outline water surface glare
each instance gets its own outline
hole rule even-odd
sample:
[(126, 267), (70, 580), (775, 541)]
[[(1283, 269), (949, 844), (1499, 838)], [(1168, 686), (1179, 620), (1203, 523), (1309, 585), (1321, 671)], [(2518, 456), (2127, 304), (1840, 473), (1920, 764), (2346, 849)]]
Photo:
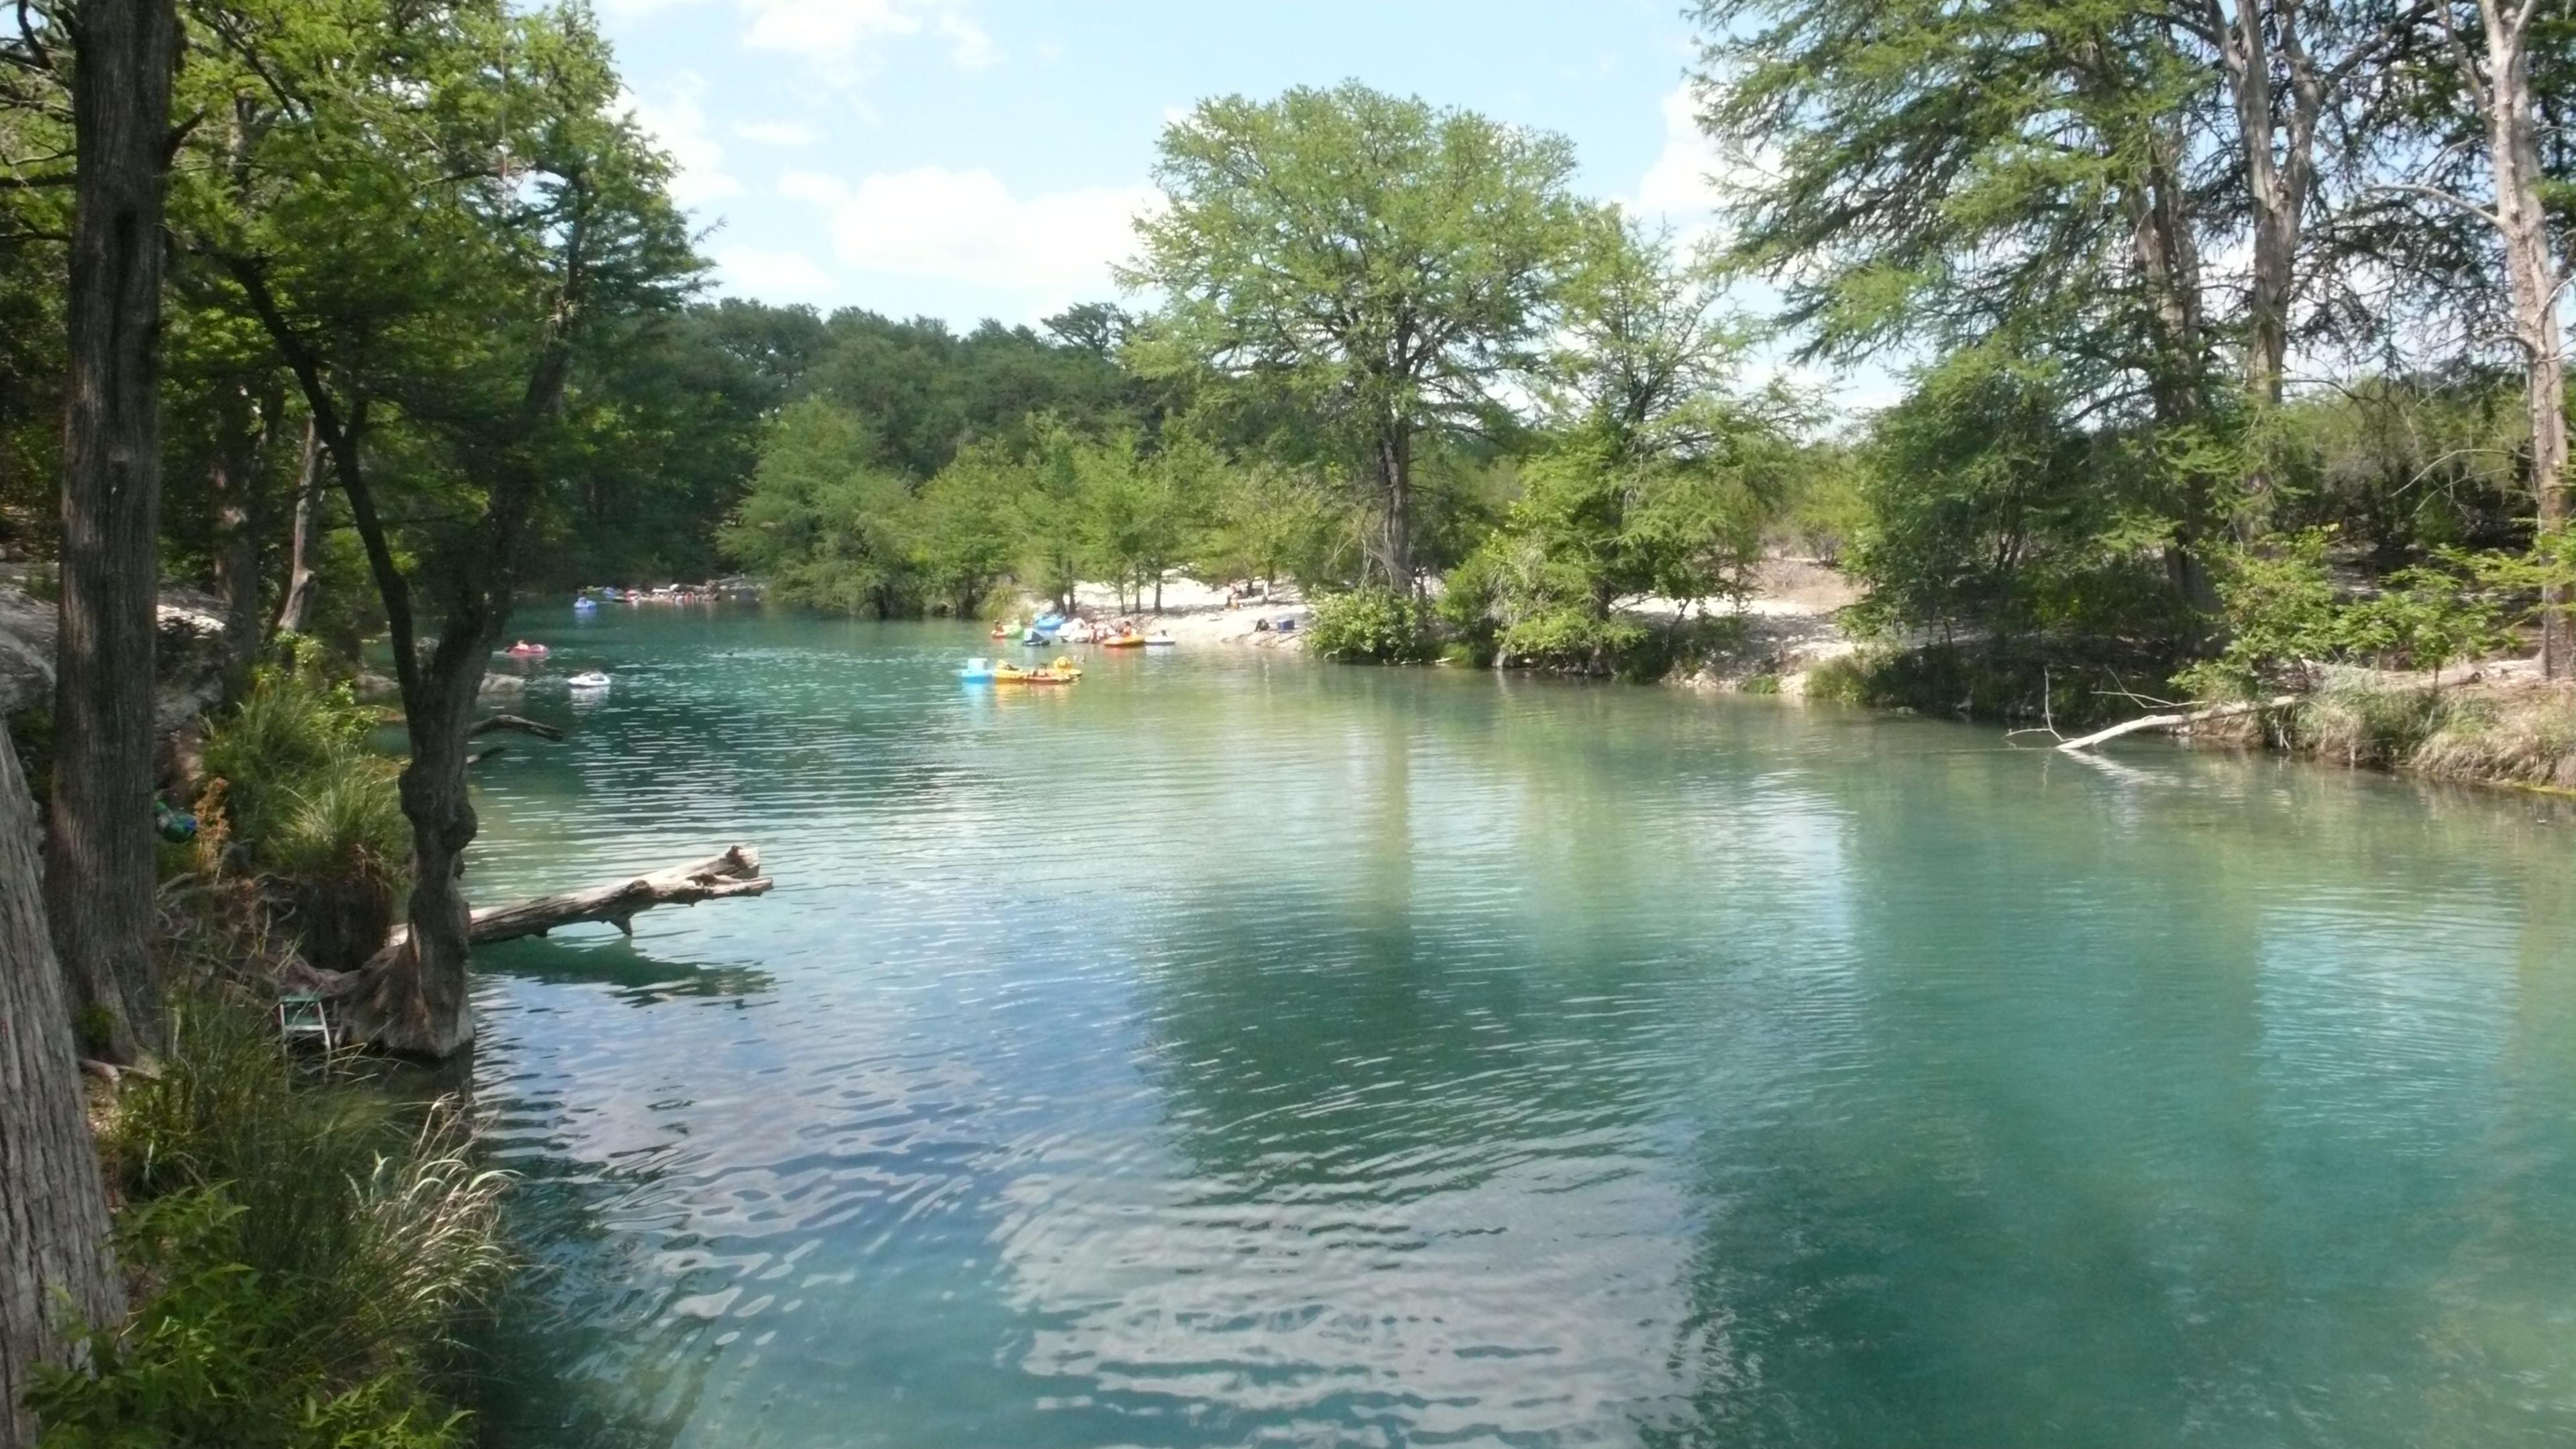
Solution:
[(1257, 651), (1097, 657), (1074, 689), (1004, 693), (952, 677), (981, 634), (957, 627), (615, 610), (552, 630), (553, 673), (609, 668), (605, 698), (531, 697), (573, 734), (482, 766), (474, 891), (491, 899), (599, 880), (744, 840), (763, 848), (777, 892), (489, 951), (481, 964), (478, 1109), (547, 1270), (509, 1312), (490, 1437), (507, 1445), (651, 1443), (675, 1449), (1298, 1444), (1969, 1446), (2477, 1446), (2576, 1443), (2576, 814), (2561, 804), (2143, 744), (2097, 764), (2002, 744), (1994, 730), (1656, 690), (1323, 666)]

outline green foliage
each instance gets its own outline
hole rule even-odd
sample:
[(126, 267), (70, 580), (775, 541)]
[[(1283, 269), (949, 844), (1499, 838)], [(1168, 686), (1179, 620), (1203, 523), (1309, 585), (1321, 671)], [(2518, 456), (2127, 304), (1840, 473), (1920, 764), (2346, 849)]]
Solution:
[(147, 1290), (127, 1323), (97, 1328), (90, 1341), (94, 1373), (57, 1373), (35, 1395), (51, 1449), (117, 1449), (145, 1445), (302, 1449), (440, 1449), (469, 1442), (465, 1420), (442, 1402), (441, 1374), (453, 1356), (452, 1329), (503, 1276), (496, 1207), (502, 1178), (471, 1167), (463, 1119), (443, 1103), (409, 1126), (377, 1095), (306, 1075), (285, 1058), (255, 1005), (195, 998), (174, 1011), (176, 1042), (161, 1076), (129, 1087), (102, 1146), (127, 1202), (119, 1217), (119, 1256)]
[(2511, 643), (2497, 589), (2549, 575), (2524, 558), (2452, 555), (2437, 564), (2399, 570), (2373, 595), (2346, 599), (2329, 577), (2327, 532), (2311, 529), (2222, 557), (2219, 589), (2227, 639), (2219, 654), (2178, 674), (2177, 685), (2203, 697), (2249, 697), (2279, 689), (2309, 690), (2324, 667), (2341, 661), (2438, 672), (2448, 663), (2505, 649)]
[(1659, 674), (1666, 655), (1659, 632), (1628, 615), (1597, 616), (1581, 607), (1546, 607), (1522, 615), (1501, 629), (1494, 642), (1499, 658), (1513, 663), (1643, 679)]
[(1809, 671), (1802, 698), (1810, 702), (1858, 706), (1869, 703), (1871, 661), (1860, 652), (1851, 652), (1826, 660)]
[(1311, 587), (1347, 577), (1350, 533), (1346, 516), (1327, 484), (1312, 471), (1258, 460), (1226, 471), (1218, 479), (1206, 529), (1199, 536), (1197, 565), (1203, 577), (1215, 579), (1257, 579), (1273, 585), (1283, 578)]
[(1865, 488), (1866, 473), (1852, 448), (1825, 442), (1804, 448), (1789, 478), (1780, 513), (1770, 534), (1794, 553), (1806, 554), (1828, 565), (1838, 565), (1868, 529), (1872, 516)]
[(911, 611), (918, 593), (909, 534), (913, 499), (900, 478), (877, 465), (877, 442), (858, 415), (817, 397), (792, 404), (773, 424), (749, 492), (720, 539), (725, 554), (770, 580), (781, 599), (854, 615), (865, 612), (881, 618)]
[(2225, 698), (2251, 698), (2273, 686), (2305, 688), (2317, 663), (2334, 657), (2341, 640), (2336, 591), (2327, 574), (2325, 534), (2314, 529), (2291, 537), (2272, 551), (2240, 551), (2229, 558), (2219, 587), (2227, 641), (2222, 654), (2177, 675), (2177, 685), (2196, 694)]
[(2265, 526), (2284, 533), (2319, 527), (2364, 550), (2369, 566), (2390, 571), (2448, 548), (2517, 549), (2529, 539), (2531, 497), (2517, 470), (2516, 452), (2522, 444), (2517, 391), (2511, 381), (2481, 369), (2448, 374), (2365, 376), (2266, 411), (2248, 444), (2271, 478), (2273, 498)]
[(1377, 562), (1397, 585), (1411, 585), (1414, 455), (1419, 438), (1488, 433), (1510, 421), (1496, 391), (1507, 378), (1531, 369), (1560, 285), (1580, 254), (1591, 209), (1572, 194), (1573, 154), (1564, 139), (1348, 84), (1331, 89), (1296, 88), (1267, 103), (1234, 96), (1208, 100), (1164, 130), (1155, 174), (1167, 204), (1139, 221), (1143, 255), (1122, 282), (1160, 292), (1168, 302), (1130, 351), (1151, 376), (1202, 381), (1235, 410), (1284, 407), (1329, 439), (1326, 455), (1365, 487)]
[(2158, 558), (2170, 535), (2125, 480), (2134, 472), (2116, 440), (2096, 439), (2071, 424), (2056, 367), (1997, 349), (1955, 353), (1919, 376), (1907, 399), (1877, 417), (1861, 453), (1861, 499), (1869, 515), (1851, 565), (1870, 590), (1859, 622), (1883, 630), (1929, 629), (2006, 637), (2036, 632), (2169, 638), (2189, 632)]
[(1390, 664), (1426, 662), (1438, 657), (1439, 647), (1430, 627), (1429, 611), (1412, 594), (1372, 587), (1324, 597), (1316, 602), (1307, 632), (1307, 648), (1320, 657), (1345, 662)]
[(773, 424), (753, 485), (722, 536), (726, 554), (770, 581), (785, 601), (883, 618), (938, 610), (968, 617), (1006, 576), (1060, 600), (1086, 579), (1109, 579), (1141, 601), (1172, 567), (1212, 551), (1207, 540), (1222, 527), (1277, 566), (1304, 555), (1312, 516), (1297, 497), (1274, 498), (1236, 481), (1232, 467), (1213, 445), (1176, 423), (1151, 438), (1117, 427), (1095, 436), (1044, 414), (1024, 420), (1017, 443), (995, 440), (968, 444), (934, 477), (914, 488), (881, 464), (881, 446), (858, 413), (818, 395), (790, 405)]
[(356, 701), (346, 684), (328, 684), (310, 658), (295, 665), (260, 669), (243, 700), (209, 727), (203, 758), (207, 775), (224, 783), (202, 812), (203, 841), (209, 848), (229, 848), (233, 857), (216, 864), (242, 867), (272, 883), (310, 961), (331, 970), (354, 967), (381, 944), (401, 901), (410, 853), (410, 827), (401, 810), (395, 764), (367, 747), (375, 712)]

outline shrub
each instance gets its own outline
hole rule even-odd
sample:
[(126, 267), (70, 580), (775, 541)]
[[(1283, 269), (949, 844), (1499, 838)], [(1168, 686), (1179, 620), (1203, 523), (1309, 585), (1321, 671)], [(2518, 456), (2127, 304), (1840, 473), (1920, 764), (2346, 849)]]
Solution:
[(410, 839), (399, 801), (396, 766), (365, 745), (375, 717), (342, 685), (326, 685), (308, 668), (263, 670), (242, 702), (210, 729), (204, 751), (205, 769), (222, 784), (200, 799), (201, 826), (232, 847), (236, 864), (270, 880), (310, 960), (331, 970), (353, 967), (380, 945), (401, 903)]
[(443, 1406), (438, 1389), (459, 1318), (499, 1282), (505, 1266), (496, 1211), (503, 1178), (471, 1166), (461, 1116), (443, 1102), (408, 1121), (379, 1096), (360, 1091), (328, 1065), (316, 1075), (285, 1058), (257, 1005), (203, 994), (181, 999), (173, 1013), (174, 1048), (160, 1076), (130, 1086), (102, 1140), (112, 1177), (126, 1198), (119, 1225), (120, 1254), (146, 1288), (130, 1320), (92, 1333), (92, 1372), (48, 1379), (35, 1400), (59, 1449), (155, 1444), (332, 1449), (428, 1449), (467, 1442), (463, 1418)]
[(1804, 699), (1816, 702), (1852, 705), (1862, 705), (1869, 702), (1869, 678), (1873, 662), (1858, 652), (1844, 654), (1822, 662), (1809, 671), (1802, 695)]
[(1389, 663), (1420, 663), (1438, 657), (1427, 608), (1415, 597), (1392, 589), (1364, 588), (1318, 600), (1308, 629), (1309, 649), (1321, 657), (1346, 662)]
[(1498, 633), (1495, 644), (1503, 660), (1519, 665), (1643, 679), (1660, 675), (1671, 654), (1667, 638), (1631, 616), (1596, 617), (1581, 607), (1546, 608), (1518, 619)]

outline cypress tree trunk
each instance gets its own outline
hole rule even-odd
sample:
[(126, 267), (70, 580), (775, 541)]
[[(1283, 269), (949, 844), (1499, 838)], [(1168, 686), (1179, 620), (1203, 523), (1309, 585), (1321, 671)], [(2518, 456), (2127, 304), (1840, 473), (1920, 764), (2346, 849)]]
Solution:
[(325, 476), (320, 467), (320, 439), (312, 420), (307, 421), (293, 517), (287, 586), (275, 628), (280, 633), (300, 633), (306, 630), (318, 587), (318, 560), (324, 521), (321, 515)]
[(263, 640), (262, 591), (259, 569), (263, 513), (259, 497), (268, 451), (283, 402), (273, 396), (255, 400), (245, 387), (226, 384), (218, 401), (217, 438), (206, 481), (215, 512), (214, 574), (217, 596), (221, 601), (227, 697), (238, 697)]
[(1377, 444), (1375, 460), (1384, 510), (1384, 560), (1391, 588), (1410, 593), (1416, 585), (1413, 555), (1412, 445), (1411, 426), (1401, 421), (1391, 422)]
[[(2569, 458), (2563, 333), (2558, 309), (2562, 278), (2553, 250), (2541, 190), (2544, 170), (2539, 147), (2540, 120), (2531, 77), (2529, 47), (2534, 12), (2529, 6), (2509, 15), (2498, 0), (2481, 0), (2488, 50), (2490, 143), (2499, 227), (2502, 232), (2517, 337), (2526, 355), (2526, 403), (2532, 437), (2532, 467), (2540, 536), (2547, 540), (2565, 532), (2568, 520), (2567, 473)], [(2541, 661), (2546, 677), (2562, 677), (2568, 673), (2571, 649), (2568, 589), (2552, 585), (2543, 596)]]
[(177, 21), (169, 0), (104, 0), (81, 8), (75, 26), (74, 115), (78, 173), (69, 275), (68, 398), (65, 427), (55, 764), (48, 824), (46, 891), (53, 937), (75, 1009), (103, 1052), (128, 1061), (151, 1049), (161, 1032), (159, 991), (147, 936), (153, 916), (153, 756), (159, 471), (159, 344), (165, 169)]
[(498, 635), (452, 620), (474, 640), (470, 657), (441, 644), (421, 673), (419, 689), (405, 694), (413, 755), (399, 782), (403, 808), (412, 828), (414, 869), (404, 942), (366, 966), (352, 1024), (359, 1034), (392, 1051), (440, 1060), (470, 1045), (474, 1034), (468, 991), (470, 907), (462, 887), (463, 856), (480, 827), (467, 795), (465, 772), (466, 740), (488, 650)]
[(86, 1121), (62, 985), (37, 887), (34, 810), (12, 748), (0, 737), (0, 1449), (21, 1449), (34, 1443), (34, 1426), (20, 1406), (38, 1365), (63, 1362), (78, 1327), (112, 1324), (122, 1313), (122, 1294), (106, 1249), (107, 1219), (98, 1161)]

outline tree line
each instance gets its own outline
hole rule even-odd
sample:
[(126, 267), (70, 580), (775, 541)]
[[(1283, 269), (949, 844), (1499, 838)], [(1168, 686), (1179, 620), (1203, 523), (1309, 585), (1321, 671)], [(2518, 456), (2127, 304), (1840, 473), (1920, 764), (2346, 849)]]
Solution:
[(1726, 305), (1724, 274), (1702, 253), (1574, 190), (1572, 148), (1560, 137), (1351, 85), (1207, 101), (1165, 131), (1156, 173), (1168, 204), (1138, 223), (1138, 252), (1120, 280), (1161, 305), (1137, 315), (1095, 304), (1050, 322), (1048, 346), (1097, 361), (1103, 386), (1036, 397), (1015, 423), (981, 418), (944, 459), (917, 447), (909, 414), (826, 379), (770, 423), (748, 496), (720, 538), (725, 551), (799, 600), (856, 613), (970, 612), (1004, 580), (1044, 597), (1067, 597), (1076, 578), (1110, 579), (1144, 597), (1167, 570), (1400, 594), (1399, 613), (1427, 627), (1419, 591), (1444, 574), (1479, 607), (1467, 630), (1502, 653), (1566, 662), (1616, 652), (1631, 631), (1619, 606), (1650, 595), (1700, 602), (1740, 593), (1766, 534), (1831, 485), (1849, 489), (1839, 450), (1808, 443), (1813, 401), (1750, 376), (1759, 334)]
[(1855, 563), (1886, 626), (2128, 649), (2168, 668), (2220, 651), (2263, 605), (2262, 566), (2297, 558), (2317, 588), (2339, 564), (2361, 580), (2436, 562), (2461, 579), (2456, 607), (2483, 608), (2517, 556), (2548, 674), (2567, 673), (2565, 312), (2576, 251), (2576, 18), (2530, 0), (2188, 0), (2179, 4), (1706, 2), (1699, 86), (1703, 126), (1728, 152), (1718, 191), (1730, 231), (1725, 264), (1779, 288), (1778, 328), (1817, 360), (1888, 359), (1906, 368), (1904, 400), (1858, 427), (1866, 518)]

